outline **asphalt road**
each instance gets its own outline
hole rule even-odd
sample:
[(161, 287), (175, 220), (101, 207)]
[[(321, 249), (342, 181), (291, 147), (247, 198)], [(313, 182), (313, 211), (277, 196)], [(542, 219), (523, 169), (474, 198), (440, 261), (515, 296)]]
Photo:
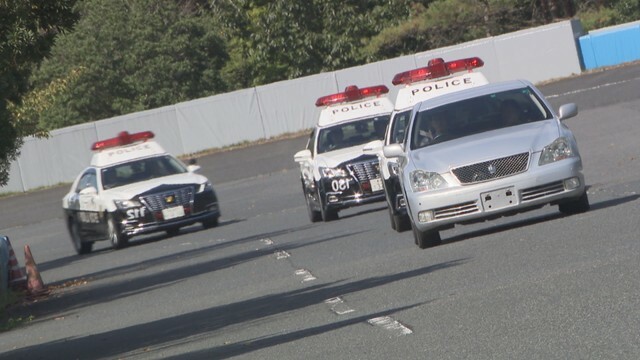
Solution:
[(443, 245), (423, 251), (415, 246), (410, 232), (398, 234), (391, 230), (383, 202), (343, 211), (337, 222), (310, 224), (307, 217), (293, 154), (304, 146), (304, 137), (199, 158), (199, 162), (218, 190), (223, 212), (220, 227), (204, 231), (198, 225), (183, 229), (179, 236), (153, 235), (133, 240), (130, 247), (114, 252), (104, 242), (90, 256), (75, 256), (61, 217), (60, 201), (66, 187), (0, 199), (0, 232), (9, 236), (22, 264), (22, 246), (29, 244), (45, 282), (52, 288), (51, 296), (14, 310), (14, 315), (33, 316), (33, 321), (0, 335), (0, 359), (271, 359), (465, 359), (640, 359), (640, 225), (638, 221), (640, 190), (640, 146), (636, 145), (640, 134), (640, 64), (636, 64), (551, 83), (541, 87), (556, 107), (566, 102), (577, 102), (581, 114), (567, 121), (577, 137), (584, 162), (592, 211), (576, 216), (562, 217), (555, 207), (546, 207), (529, 213), (443, 231)]

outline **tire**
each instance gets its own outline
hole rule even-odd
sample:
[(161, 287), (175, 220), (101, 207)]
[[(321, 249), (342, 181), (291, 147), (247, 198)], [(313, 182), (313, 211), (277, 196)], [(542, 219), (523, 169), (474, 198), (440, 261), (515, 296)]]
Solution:
[(212, 216), (212, 217), (205, 219), (207, 220), (202, 221), (202, 225), (204, 229), (208, 229), (216, 227), (219, 225), (219, 217), (217, 216)]
[(408, 215), (396, 214), (397, 215), (392, 215), (392, 221), (394, 224), (393, 228), (399, 233), (407, 231), (411, 229), (411, 224)]
[(322, 215), (320, 211), (313, 210), (309, 199), (309, 195), (305, 192), (304, 194), (306, 203), (309, 220), (313, 223), (323, 220)]
[(120, 249), (126, 247), (128, 244), (128, 239), (126, 236), (121, 234), (119, 230), (120, 230), (118, 225), (112, 215), (109, 215), (108, 226), (108, 232), (109, 240), (111, 243), (113, 249)]
[(588, 197), (586, 190), (578, 199), (572, 201), (559, 204), (559, 211), (566, 215), (571, 215), (578, 214), (586, 212), (590, 209), (590, 205)]
[(336, 220), (339, 218), (338, 215), (338, 210), (328, 208), (328, 206), (324, 204), (323, 200), (322, 202), (322, 197), (319, 192), (318, 195), (319, 202), (321, 206), (321, 210), (320, 212), (322, 221), (325, 222)]
[(441, 239), (439, 231), (426, 231), (424, 232), (419, 230), (413, 225), (413, 231), (415, 243), (420, 249), (424, 249), (436, 246), (441, 244)]
[(169, 237), (173, 237), (178, 235), (180, 231), (180, 228), (178, 227), (174, 227), (176, 228), (171, 228), (165, 231), (166, 233)]
[(78, 255), (82, 255), (89, 254), (92, 250), (93, 242), (88, 242), (83, 240), (77, 225), (74, 220), (70, 220), (70, 230), (71, 238), (74, 248)]

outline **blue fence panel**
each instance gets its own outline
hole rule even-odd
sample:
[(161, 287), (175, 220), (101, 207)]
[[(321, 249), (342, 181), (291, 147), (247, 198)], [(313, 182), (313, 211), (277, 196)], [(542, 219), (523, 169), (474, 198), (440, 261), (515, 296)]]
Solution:
[(605, 66), (610, 66), (632, 61), (640, 60), (640, 23), (635, 23), (634, 25), (600, 32), (596, 32), (580, 37), (579, 41), (585, 68), (587, 70)]

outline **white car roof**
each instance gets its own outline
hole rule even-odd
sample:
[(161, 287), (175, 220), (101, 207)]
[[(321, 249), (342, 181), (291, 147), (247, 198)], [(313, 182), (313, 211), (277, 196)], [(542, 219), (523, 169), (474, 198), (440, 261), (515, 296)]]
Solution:
[(501, 92), (526, 87), (536, 88), (529, 81), (523, 80), (512, 80), (510, 81), (492, 83), (464, 90), (454, 92), (423, 101), (418, 105), (416, 107), (418, 112), (424, 110), (455, 102), (466, 99), (498, 92)]
[(393, 104), (389, 98), (385, 96), (381, 96), (373, 98), (368, 98), (363, 100), (338, 104), (328, 106), (322, 110), (317, 123), (318, 127), (324, 127), (333, 125), (358, 119), (367, 118), (382, 115), (390, 114), (393, 110)]
[(108, 148), (94, 152), (90, 165), (92, 166), (100, 168), (141, 158), (166, 154), (166, 151), (156, 142), (152, 140), (147, 140), (147, 141), (135, 143), (128, 145)]
[(435, 80), (426, 80), (415, 83), (408, 84), (403, 88), (398, 91), (395, 103), (395, 110), (399, 111), (411, 108), (419, 102), (443, 95), (488, 84), (489, 82), (481, 72), (469, 72), (444, 78), (440, 78)]

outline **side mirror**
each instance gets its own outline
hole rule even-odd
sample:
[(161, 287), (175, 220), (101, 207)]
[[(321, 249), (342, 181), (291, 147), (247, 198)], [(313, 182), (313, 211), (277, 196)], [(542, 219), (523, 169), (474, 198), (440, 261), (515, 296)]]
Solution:
[(383, 153), (385, 157), (390, 158), (396, 157), (400, 157), (404, 156), (404, 149), (402, 144), (389, 144), (391, 145), (384, 146), (383, 149)]
[(194, 173), (198, 172), (201, 168), (201, 166), (193, 164), (191, 164), (187, 166), (187, 168), (188, 172), (193, 173)]
[(578, 110), (576, 104), (572, 103), (568, 103), (561, 106), (560, 105), (559, 112), (559, 120), (564, 120), (569, 118), (574, 117), (578, 114)]
[(382, 140), (375, 140), (363, 145), (363, 146), (362, 150), (364, 154), (369, 155), (376, 155), (380, 153), (382, 149), (384, 144), (383, 144)]
[(97, 194), (97, 190), (95, 187), (91, 186), (90, 186), (83, 189), (78, 193), (81, 195), (95, 195)]
[(310, 161), (312, 157), (311, 151), (307, 149), (297, 152), (294, 156), (294, 161), (299, 163), (302, 162)]

